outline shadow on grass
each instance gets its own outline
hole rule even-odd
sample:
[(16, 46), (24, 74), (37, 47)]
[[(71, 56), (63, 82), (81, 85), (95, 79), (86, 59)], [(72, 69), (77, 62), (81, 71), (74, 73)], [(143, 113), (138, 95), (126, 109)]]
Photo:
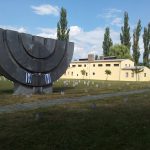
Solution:
[[(62, 91), (65, 91), (70, 90), (75, 88), (73, 87), (54, 87), (53, 90), (54, 93), (58, 93)], [(13, 88), (11, 89), (0, 89), (0, 94), (13, 94)]]
[(121, 97), (108, 99), (110, 101), (95, 101), (96, 108), (91, 107), (93, 104), (93, 102), (82, 103), (67, 105), (60, 106), (44, 109), (40, 109), (27, 112), (22, 112), (3, 115), (0, 116), (0, 127), (1, 131), (0, 138), (0, 150), (15, 150), (19, 149), (24, 150), (30, 149), (35, 150), (42, 150), (40, 149), (48, 150), (52, 149), (53, 150), (88, 150), (148, 150), (150, 146), (150, 141), (149, 143), (150, 135), (150, 113), (149, 109), (150, 105), (150, 101), (144, 100), (141, 102), (143, 95), (142, 94), (137, 97), (137, 96), (130, 97), (130, 99), (125, 105)]
[(13, 94), (13, 89), (0, 89), (0, 94)]

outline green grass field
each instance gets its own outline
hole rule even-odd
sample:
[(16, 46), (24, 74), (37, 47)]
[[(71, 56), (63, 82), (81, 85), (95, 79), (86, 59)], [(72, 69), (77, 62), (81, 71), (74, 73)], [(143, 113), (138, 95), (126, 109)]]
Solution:
[(98, 81), (78, 80), (59, 80), (59, 81), (54, 83), (53, 88), (54, 91), (53, 94), (40, 95), (36, 95), (16, 96), (12, 95), (13, 93), (13, 86), (12, 82), (8, 81), (0, 81), (0, 106), (5, 105), (11, 104), (18, 103), (32, 102), (33, 101), (50, 99), (70, 97), (79, 97), (85, 95), (95, 95), (105, 93), (110, 93), (122, 91), (127, 91), (141, 89), (145, 89), (150, 88), (150, 82), (129, 82), (109, 81)]
[[(52, 107), (45, 109), (40, 109), (32, 111), (9, 114), (0, 115), (0, 149), (5, 150), (26, 150), (30, 149), (35, 150), (149, 150), (150, 146), (150, 104), (149, 93), (145, 93), (144, 95), (133, 95), (129, 97), (117, 97), (105, 100), (93, 102), (78, 103), (63, 105), (58, 107)], [(40, 117), (36, 118), (38, 113)]]
[[(29, 111), (6, 114), (0, 114), (0, 150), (71, 150), (150, 150), (150, 93), (148, 92), (142, 94), (132, 95), (124, 97), (114, 97), (103, 100), (92, 101), (81, 103), (74, 103)], [(72, 85), (73, 80), (67, 85), (64, 86), (64, 81), (62, 80), (54, 84), (54, 94), (42, 96), (34, 95), (30, 97), (25, 97), (23, 101), (19, 99), (23, 97), (16, 96), (12, 96), (12, 86), (10, 82), (0, 83), (0, 99), (4, 98), (6, 101), (1, 103), (1, 105), (15, 103), (10, 101), (17, 99), (15, 102), (19, 102), (41, 100), (47, 98), (53, 98), (61, 96), (71, 97), (90, 94), (110, 93), (116, 91), (125, 91), (137, 89), (145, 89), (149, 88), (149, 82), (115, 82), (97, 81), (91, 82), (91, 86), (84, 85), (84, 81), (74, 87)], [(63, 89), (64, 95), (59, 94)], [(100, 88), (95, 88), (98, 83)]]

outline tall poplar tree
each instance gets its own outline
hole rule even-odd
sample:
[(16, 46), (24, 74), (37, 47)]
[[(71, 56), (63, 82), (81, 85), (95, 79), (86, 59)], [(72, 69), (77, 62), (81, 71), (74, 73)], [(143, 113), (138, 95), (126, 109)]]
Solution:
[(66, 9), (62, 7), (60, 13), (60, 19), (58, 23), (57, 24), (57, 39), (61, 40), (65, 40), (68, 41), (69, 39), (69, 31), (70, 31), (67, 26), (68, 22), (67, 21), (67, 13)]
[(121, 44), (127, 46), (129, 50), (129, 54), (130, 52), (131, 43), (130, 40), (130, 31), (129, 22), (128, 24), (129, 20), (128, 13), (126, 12), (124, 12), (124, 26), (121, 27), (122, 34), (121, 32), (120, 36)]
[(110, 47), (113, 45), (112, 39), (110, 37), (110, 32), (109, 27), (106, 27), (104, 35), (103, 47), (102, 45), (103, 49), (103, 55), (105, 56), (109, 56)]
[(143, 65), (149, 67), (149, 61), (150, 47), (150, 24), (149, 22), (147, 29), (145, 26), (144, 30), (143, 39), (144, 46), (143, 61)]
[(137, 26), (134, 30), (133, 35), (133, 47), (132, 45), (133, 53), (133, 59), (135, 63), (135, 66), (137, 66), (139, 62), (140, 52), (139, 43), (139, 39), (142, 27), (141, 26), (141, 21), (139, 20), (137, 24)]

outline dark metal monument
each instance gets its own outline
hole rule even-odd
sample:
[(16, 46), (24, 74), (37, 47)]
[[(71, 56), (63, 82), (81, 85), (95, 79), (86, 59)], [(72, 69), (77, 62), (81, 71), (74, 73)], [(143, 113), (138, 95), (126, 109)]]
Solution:
[(14, 94), (21, 94), (44, 93), (52, 93), (52, 86), (53, 82), (60, 78), (65, 72), (72, 58), (73, 53), (74, 49), (74, 44), (71, 42), (57, 40), (35, 36), (28, 34), (23, 33), (19, 33), (15, 31), (7, 30), (0, 29), (0, 74), (1, 74), (10, 80), (14, 82)]

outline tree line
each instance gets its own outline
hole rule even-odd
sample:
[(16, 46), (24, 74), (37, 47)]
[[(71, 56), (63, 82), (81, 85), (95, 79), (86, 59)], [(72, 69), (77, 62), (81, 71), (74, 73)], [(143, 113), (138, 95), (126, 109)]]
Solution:
[[(110, 35), (110, 28), (106, 26), (105, 30), (103, 44), (103, 55), (106, 56), (116, 56), (117, 58), (124, 59), (130, 59), (134, 61), (135, 62), (135, 66), (139, 65), (140, 52), (139, 41), (141, 33), (142, 28), (141, 24), (141, 20), (138, 20), (137, 24), (133, 31), (133, 41), (131, 46), (131, 39), (129, 21), (129, 17), (127, 12), (124, 12), (124, 22), (122, 27), (121, 28), (120, 39), (120, 43), (118, 44), (113, 44), (113, 42)], [(67, 13), (66, 9), (62, 7), (60, 13), (60, 18), (57, 24), (57, 39), (60, 40), (64, 40), (69, 41), (69, 35), (70, 29), (68, 29), (67, 14)], [(142, 36), (143, 38), (144, 51), (143, 54), (143, 61), (142, 65), (149, 67), (150, 67), (150, 61), (149, 57), (150, 51), (150, 23), (146, 26), (148, 27), (144, 27), (144, 31)], [(132, 49), (132, 56), (130, 50), (130, 49)]]
[[(106, 56), (115, 56), (118, 58), (126, 58), (131, 59), (135, 62), (135, 66), (139, 65), (139, 59), (141, 54), (140, 53), (139, 40), (141, 33), (142, 28), (141, 24), (141, 20), (138, 20), (137, 24), (133, 31), (133, 41), (131, 46), (131, 39), (129, 21), (129, 17), (127, 12), (124, 12), (124, 23), (122, 27), (121, 26), (120, 40), (120, 44), (113, 44), (110, 34), (110, 30), (109, 27), (106, 27), (105, 30), (103, 44), (103, 55)], [(149, 58), (150, 50), (150, 22), (147, 27), (144, 27), (143, 40), (144, 47), (143, 58), (143, 65), (149, 67), (150, 67), (149, 62), (150, 62)], [(132, 49), (132, 57), (131, 54), (130, 49)]]

